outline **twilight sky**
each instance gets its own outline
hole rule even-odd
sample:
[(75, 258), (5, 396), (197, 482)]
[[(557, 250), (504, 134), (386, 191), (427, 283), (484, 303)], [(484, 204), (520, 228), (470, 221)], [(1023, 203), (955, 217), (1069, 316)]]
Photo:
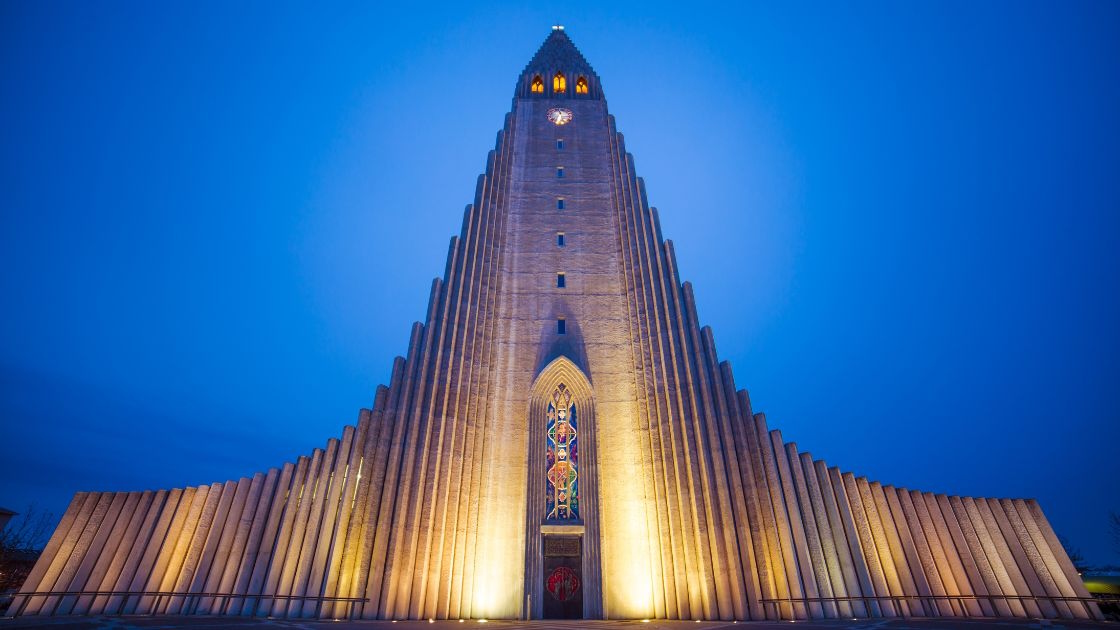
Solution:
[(21, 511), (32, 501), (60, 516), (73, 492), (195, 485), (248, 475), (308, 452), (357, 418), (406, 346), (410, 323), (424, 315), (431, 279), (443, 272), (448, 238), (457, 230), (523, 67), (558, 20), (599, 73), (612, 111), (677, 251), (683, 277), (695, 284), (700, 315), (770, 425), (829, 463), (899, 486), (966, 495), (1037, 497), (1057, 530), (1094, 563), (1120, 563), (1107, 532), (1108, 511), (1120, 511), (1120, 324), (1120, 3), (994, 2), (631, 3), (571, 2), (540, 8), (489, 2), (425, 3), (423, 12), (371, 3), (0, 2), (0, 436), (0, 505)]

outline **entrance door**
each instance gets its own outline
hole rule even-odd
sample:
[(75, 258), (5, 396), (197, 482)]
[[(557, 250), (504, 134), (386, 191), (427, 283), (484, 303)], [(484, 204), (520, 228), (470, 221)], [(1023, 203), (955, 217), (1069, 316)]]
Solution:
[(543, 617), (547, 619), (580, 619), (583, 615), (582, 552), (581, 537), (573, 535), (550, 535), (546, 534), (542, 536), (543, 552)]

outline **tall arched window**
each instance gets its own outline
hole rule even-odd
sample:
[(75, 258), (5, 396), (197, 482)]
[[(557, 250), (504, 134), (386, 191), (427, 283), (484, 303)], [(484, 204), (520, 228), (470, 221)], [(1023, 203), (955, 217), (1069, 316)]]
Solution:
[(546, 441), (546, 487), (545, 492), (546, 500), (545, 513), (548, 520), (566, 520), (579, 519), (577, 427), (576, 408), (571, 391), (561, 383), (553, 392), (547, 408)]
[(544, 93), (544, 85), (542, 77), (539, 75), (535, 75), (531, 82), (531, 93)]
[(566, 79), (562, 72), (557, 72), (553, 79), (553, 89), (555, 93), (561, 93), (566, 92)]
[(575, 90), (576, 94), (589, 94), (589, 88), (587, 80), (583, 76), (579, 76), (576, 83)]

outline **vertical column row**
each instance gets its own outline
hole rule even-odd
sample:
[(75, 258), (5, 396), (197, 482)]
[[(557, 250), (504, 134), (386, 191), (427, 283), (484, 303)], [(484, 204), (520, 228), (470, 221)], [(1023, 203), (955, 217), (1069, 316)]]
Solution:
[[(755, 526), (758, 536), (753, 535), (751, 524), (767, 520), (758, 501), (759, 489), (768, 490), (766, 460), (758, 448), (757, 463), (734, 455), (750, 449), (742, 424), (743, 410), (728, 369), (719, 365), (710, 331), (700, 329), (690, 284), (679, 281), (671, 242), (662, 241), (656, 211), (646, 205), (641, 180), (634, 176), (631, 157), (624, 152), (621, 134), (612, 133), (615, 166), (612, 189), (617, 212), (628, 311), (630, 318), (637, 386), (639, 433), (647, 437), (643, 461), (652, 472), (652, 495), (647, 497), (646, 527), (649, 532), (654, 612), (659, 616), (683, 618), (763, 618), (760, 600), (775, 587), (773, 563), (758, 560), (781, 547), (777, 537), (767, 541), (771, 528)], [(783, 518), (768, 501), (769, 520)], [(794, 588), (799, 592), (803, 583), (799, 577)], [(788, 594), (790, 584), (783, 582), (782, 589)]]
[(636, 350), (635, 361), (640, 373), (636, 389), (642, 399), (639, 431), (647, 433), (653, 485), (652, 510), (647, 509), (647, 528), (653, 525), (652, 512), (656, 513), (656, 531), (650, 534), (651, 566), (662, 574), (653, 578), (655, 611), (671, 618), (687, 618), (704, 615), (698, 575), (696, 540), (693, 515), (685, 508), (689, 505), (687, 484), (690, 475), (684, 460), (682, 429), (674, 398), (675, 376), (662, 291), (663, 268), (658, 243), (640, 182), (634, 174), (631, 156), (625, 153), (621, 134), (611, 133), (617, 210), (619, 215), (621, 246), (629, 304), (632, 342)]
[[(329, 558), (338, 556), (350, 529), (355, 483), (363, 464), (363, 450), (355, 446), (354, 434), (365, 435), (369, 428), (363, 420), (361, 430), (345, 427), (342, 440), (330, 439), (325, 450), (316, 449), (311, 458), (300, 458), (298, 463), (240, 480), (179, 490), (123, 493), (78, 493), (23, 588), (31, 591), (92, 592), (87, 595), (21, 598), (16, 604), (26, 614), (116, 614), (120, 613), (217, 614), (271, 613), (294, 616), (317, 616), (322, 610), (332, 615), (336, 608), (305, 597), (331, 596), (344, 568)], [(240, 597), (192, 596), (188, 593), (236, 594)], [(113, 594), (109, 592), (131, 592), (137, 595)]]
[[(760, 575), (786, 569), (790, 595), (781, 595), (780, 581), (774, 599), (793, 599), (793, 606), (774, 605), (782, 618), (856, 616), (984, 616), (1101, 618), (1094, 603), (1062, 600), (1089, 596), (1035, 501), (962, 498), (907, 490), (843, 473), (783, 442), (778, 431), (769, 431), (769, 445), (761, 438), (767, 434), (762, 415), (756, 417), (759, 453), (750, 443), (741, 459), (752, 464), (761, 459), (773, 508), (780, 559), (769, 554), (758, 562)], [(798, 598), (808, 602), (799, 608)]]
[(625, 292), (635, 377), (635, 385), (639, 434), (645, 437), (642, 452), (643, 467), (646, 472), (646, 529), (648, 538), (652, 613), (657, 618), (680, 616), (674, 568), (680, 557), (677, 533), (671, 505), (675, 496), (674, 481), (669, 475), (660, 428), (661, 410), (656, 396), (658, 367), (654, 343), (645, 343), (644, 331), (650, 327), (649, 306), (651, 302), (649, 285), (648, 248), (644, 246), (638, 229), (642, 222), (636, 209), (637, 187), (629, 159), (624, 150), (622, 135), (616, 132), (614, 117), (608, 117), (608, 138), (611, 148), (611, 186), (612, 204), (616, 211), (616, 221), (622, 269), (626, 270), (621, 280)]

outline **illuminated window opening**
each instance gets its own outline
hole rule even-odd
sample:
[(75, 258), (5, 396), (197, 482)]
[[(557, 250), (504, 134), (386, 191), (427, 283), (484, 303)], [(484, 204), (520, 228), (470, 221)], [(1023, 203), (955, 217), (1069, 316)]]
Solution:
[(557, 246), (561, 247), (565, 246), (565, 232), (557, 232)]
[(544, 83), (542, 77), (539, 75), (535, 75), (531, 83), (531, 93), (544, 93)]
[(557, 319), (557, 334), (566, 334), (566, 322), (565, 318), (561, 317)]
[(566, 79), (562, 72), (557, 72), (553, 79), (553, 89), (554, 93), (561, 93), (566, 92)]
[(565, 288), (566, 284), (566, 274), (560, 271), (557, 275), (556, 284), (557, 288)]
[(577, 80), (575, 90), (577, 94), (589, 94), (589, 88), (587, 80), (581, 75)]

